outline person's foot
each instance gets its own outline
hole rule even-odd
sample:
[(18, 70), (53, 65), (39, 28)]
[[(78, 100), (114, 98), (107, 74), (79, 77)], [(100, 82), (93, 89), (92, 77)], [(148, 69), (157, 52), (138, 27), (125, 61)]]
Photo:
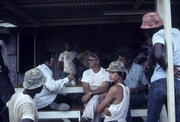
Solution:
[(91, 119), (86, 117), (82, 117), (80, 121), (81, 122), (90, 122), (91, 120)]
[(50, 108), (61, 111), (65, 111), (70, 109), (70, 106), (68, 104), (64, 103), (58, 104), (53, 102), (53, 103), (50, 104)]

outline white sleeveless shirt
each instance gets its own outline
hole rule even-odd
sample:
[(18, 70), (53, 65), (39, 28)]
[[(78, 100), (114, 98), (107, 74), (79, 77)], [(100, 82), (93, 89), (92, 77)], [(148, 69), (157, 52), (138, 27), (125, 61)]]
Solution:
[(112, 121), (125, 122), (126, 122), (126, 118), (128, 110), (129, 105), (129, 101), (130, 97), (129, 89), (126, 85), (126, 88), (125, 86), (121, 84), (117, 84), (121, 86), (122, 86), (123, 90), (123, 99), (119, 104), (113, 105), (115, 104), (110, 105), (109, 110), (111, 114), (111, 116), (105, 116), (105, 118), (104, 122)]

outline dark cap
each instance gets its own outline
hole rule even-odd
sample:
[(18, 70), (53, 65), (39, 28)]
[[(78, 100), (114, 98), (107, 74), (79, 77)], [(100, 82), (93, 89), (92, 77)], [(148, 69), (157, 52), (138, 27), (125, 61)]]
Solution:
[(99, 59), (101, 61), (103, 58), (102, 54), (99, 52), (93, 52), (89, 54), (89, 56)]

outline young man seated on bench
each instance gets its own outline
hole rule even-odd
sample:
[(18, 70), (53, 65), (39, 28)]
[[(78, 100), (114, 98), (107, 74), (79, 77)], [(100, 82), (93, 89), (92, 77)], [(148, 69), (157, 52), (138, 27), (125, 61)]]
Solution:
[(46, 108), (50, 108), (62, 111), (65, 110), (69, 110), (70, 108), (71, 100), (72, 99), (66, 96), (57, 94), (57, 92), (61, 90), (65, 85), (65, 84), (74, 79), (74, 75), (73, 74), (69, 74), (66, 78), (62, 79), (54, 80), (53, 77), (53, 73), (51, 70), (54, 64), (54, 59), (53, 57), (54, 53), (50, 52), (45, 52), (41, 54), (40, 59), (40, 63), (42, 63), (38, 66), (36, 68), (40, 70), (46, 78), (47, 79), (45, 84), (44, 84), (43, 88), (41, 92), (35, 95), (34, 100), (38, 109)]

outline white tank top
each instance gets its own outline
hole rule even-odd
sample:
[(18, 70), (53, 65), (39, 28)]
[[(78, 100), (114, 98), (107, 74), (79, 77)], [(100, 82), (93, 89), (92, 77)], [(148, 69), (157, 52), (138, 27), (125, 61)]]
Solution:
[(126, 118), (128, 110), (129, 105), (129, 101), (130, 97), (129, 89), (126, 85), (126, 88), (125, 86), (121, 84), (117, 84), (123, 87), (123, 99), (119, 104), (113, 105), (115, 104), (110, 105), (109, 110), (111, 114), (111, 116), (105, 116), (105, 118), (104, 122), (112, 121), (125, 122), (126, 122)]

